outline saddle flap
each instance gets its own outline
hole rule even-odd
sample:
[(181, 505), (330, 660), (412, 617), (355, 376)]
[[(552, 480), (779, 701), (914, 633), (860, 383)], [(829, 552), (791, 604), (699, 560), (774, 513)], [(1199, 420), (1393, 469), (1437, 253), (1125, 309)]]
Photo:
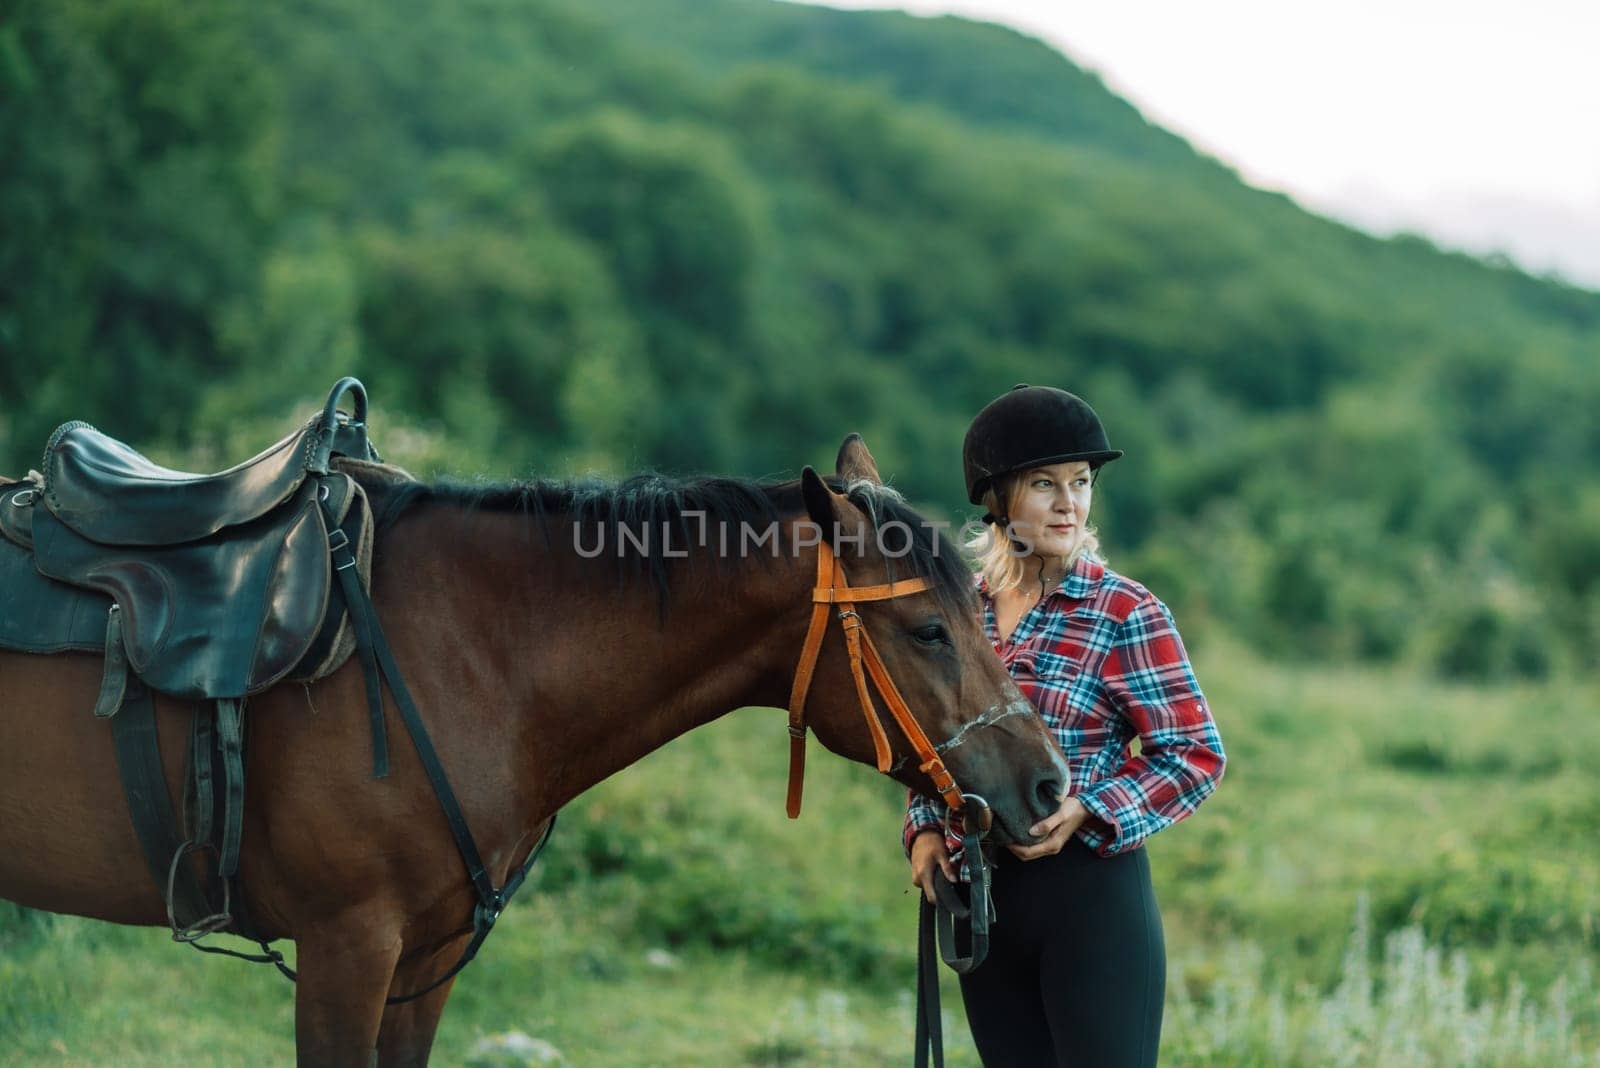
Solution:
[(37, 573), (31, 552), (5, 539), (0, 542), (0, 648), (39, 654), (48, 654), (69, 651), (98, 652), (104, 647), (107, 613), (111, 602), (103, 593), (59, 583)]
[(325, 524), (317, 500), (320, 483), (307, 481), (282, 509), (248, 523), (230, 527), (207, 541), (175, 546), (116, 546), (92, 541), (45, 509), (34, 516), (35, 563), (43, 575), (110, 595), (122, 609), (125, 646), (131, 666), (154, 690), (190, 698), (244, 697), (264, 689), (285, 676), (308, 651), (322, 623), (332, 579)]

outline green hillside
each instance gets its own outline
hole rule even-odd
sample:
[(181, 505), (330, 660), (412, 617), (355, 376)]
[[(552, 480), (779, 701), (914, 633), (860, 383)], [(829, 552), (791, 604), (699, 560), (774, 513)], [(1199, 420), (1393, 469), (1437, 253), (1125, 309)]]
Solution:
[(973, 123), (1096, 148), (1123, 159), (1167, 167), (1188, 167), (1194, 175), (1221, 169), (1196, 154), (1182, 139), (1144, 120), (1130, 104), (1106, 90), (1094, 74), (1078, 68), (1044, 43), (1001, 26), (951, 17), (921, 18), (890, 11), (843, 11), (768, 0), (670, 0), (666, 2), (597, 4), (587, 11), (642, 51), (671, 52), (715, 77), (759, 63), (792, 65), (832, 80), (871, 84), (906, 102), (930, 105)]
[(1465, 677), (1592, 670), (1600, 636), (1600, 380), (1600, 296), (1437, 250), (1416, 239), (1376, 240), (1246, 187), (1037, 41), (973, 23), (739, 0), (593, 3), (511, 0), (286, 3), (25, 0), (7, 6), (0, 31), (0, 456), (20, 473), (55, 422), (85, 417), (124, 437), (219, 463), (239, 457), (306, 410), (337, 372), (363, 374), (404, 456), (423, 467), (520, 474), (655, 467), (779, 475), (827, 458), (845, 431), (861, 430), (901, 487), (932, 510), (965, 517), (958, 472), (959, 434), (978, 405), (1017, 380), (1059, 383), (1090, 397), (1129, 456), (1106, 475), (1096, 511), (1114, 562), (1148, 579), (1198, 637), (1220, 626), (1279, 656), (1396, 658)]

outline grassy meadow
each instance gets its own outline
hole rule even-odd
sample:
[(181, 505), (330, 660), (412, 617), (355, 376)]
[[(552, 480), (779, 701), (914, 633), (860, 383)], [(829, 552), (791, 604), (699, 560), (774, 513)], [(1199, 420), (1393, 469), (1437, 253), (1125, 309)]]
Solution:
[[(1170, 970), (1164, 1065), (1600, 1065), (1600, 781), (1600, 725), (1593, 683), (1447, 687), (1393, 670), (1268, 665), (1225, 643), (1205, 642), (1195, 656), (1231, 754), (1226, 782), (1195, 818), (1157, 837), (1151, 848), (1167, 930)], [(899, 791), (867, 769), (818, 755), (811, 762), (805, 815), (793, 825), (783, 818), (784, 719), (778, 710), (745, 709), (666, 748), (570, 805), (537, 878), (458, 985), (440, 1031), (435, 1063), (468, 1064), (481, 1037), (516, 1030), (554, 1044), (573, 1066), (903, 1064), (911, 1047), (915, 908), (897, 843)], [(0, 911), (0, 1049), (9, 1065), (288, 1064), (292, 1058), (292, 989), (269, 969), (205, 957), (169, 943), (161, 932)], [(977, 1065), (950, 975), (944, 1003), (952, 1064)]]

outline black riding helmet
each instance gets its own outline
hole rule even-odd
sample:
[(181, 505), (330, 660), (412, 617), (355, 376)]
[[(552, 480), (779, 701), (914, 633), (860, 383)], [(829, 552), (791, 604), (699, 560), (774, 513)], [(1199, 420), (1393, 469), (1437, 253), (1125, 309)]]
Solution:
[(1020, 383), (985, 406), (971, 422), (963, 443), (963, 467), (970, 502), (978, 505), (996, 478), (1018, 470), (1071, 461), (1087, 461), (1093, 469), (1122, 456), (1124, 452), (1111, 448), (1100, 419), (1085, 401), (1073, 394), (1057, 388)]

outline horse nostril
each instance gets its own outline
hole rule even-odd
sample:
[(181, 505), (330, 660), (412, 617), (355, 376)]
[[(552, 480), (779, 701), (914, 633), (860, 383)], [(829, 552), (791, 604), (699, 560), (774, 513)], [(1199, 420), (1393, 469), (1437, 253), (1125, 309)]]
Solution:
[(1034, 793), (1037, 814), (1043, 816), (1052, 813), (1059, 807), (1065, 788), (1061, 780), (1052, 776), (1045, 776), (1037, 782)]

